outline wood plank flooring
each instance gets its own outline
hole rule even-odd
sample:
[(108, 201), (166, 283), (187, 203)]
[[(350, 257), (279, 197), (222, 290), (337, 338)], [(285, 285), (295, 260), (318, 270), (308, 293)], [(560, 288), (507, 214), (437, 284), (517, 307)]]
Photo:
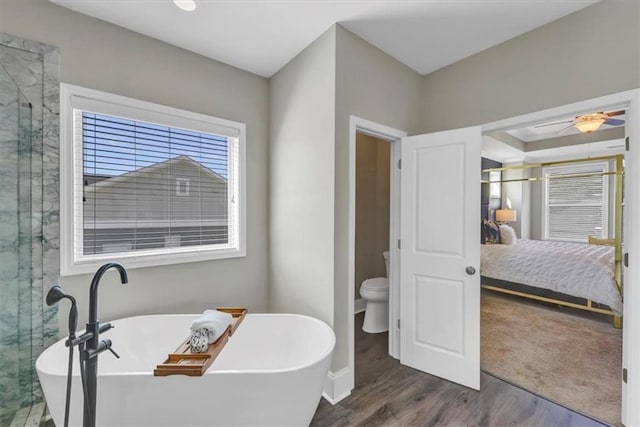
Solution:
[(546, 400), (484, 373), (481, 378), (481, 391), (478, 392), (404, 366), (387, 354), (387, 334), (364, 334), (361, 329), (363, 313), (356, 316), (356, 365), (355, 388), (350, 396), (333, 406), (323, 398), (312, 421), (311, 426), (430, 426), (434, 425), (477, 426), (503, 426), (508, 425), (525, 426), (602, 426), (601, 423)]

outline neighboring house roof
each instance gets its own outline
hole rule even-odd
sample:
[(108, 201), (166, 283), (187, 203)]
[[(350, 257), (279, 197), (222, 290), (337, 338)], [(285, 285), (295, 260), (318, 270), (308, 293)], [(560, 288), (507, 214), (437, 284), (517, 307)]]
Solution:
[(112, 175), (98, 174), (94, 174), (90, 175), (86, 174), (84, 176), (85, 184), (87, 185), (91, 185), (101, 181), (109, 179), (115, 177)]
[(95, 191), (105, 187), (114, 185), (126, 181), (130, 180), (144, 174), (170, 167), (172, 165), (179, 163), (186, 163), (215, 179), (219, 180), (226, 183), (227, 179), (196, 161), (190, 157), (185, 155), (180, 155), (180, 156), (157, 163), (120, 175), (112, 177), (105, 177), (100, 175), (101, 180), (95, 180), (89, 183), (85, 189), (85, 191)]

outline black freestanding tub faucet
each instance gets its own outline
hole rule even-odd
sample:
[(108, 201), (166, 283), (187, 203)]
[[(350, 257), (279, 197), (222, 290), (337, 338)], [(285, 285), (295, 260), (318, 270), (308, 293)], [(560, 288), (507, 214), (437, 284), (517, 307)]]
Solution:
[(124, 267), (118, 263), (113, 262), (105, 264), (98, 269), (93, 278), (90, 286), (89, 307), (89, 318), (86, 327), (86, 334), (91, 337), (86, 342), (86, 347), (81, 350), (81, 360), (84, 366), (85, 392), (85, 399), (83, 419), (83, 423), (84, 427), (94, 427), (96, 420), (97, 376), (98, 360), (97, 356), (102, 352), (106, 350), (110, 351), (117, 357), (119, 357), (111, 347), (112, 343), (109, 339), (100, 340), (100, 334), (111, 328), (110, 324), (105, 324), (101, 327), (97, 315), (97, 294), (99, 282), (106, 271), (112, 268), (118, 269), (122, 285), (128, 283), (127, 273)]

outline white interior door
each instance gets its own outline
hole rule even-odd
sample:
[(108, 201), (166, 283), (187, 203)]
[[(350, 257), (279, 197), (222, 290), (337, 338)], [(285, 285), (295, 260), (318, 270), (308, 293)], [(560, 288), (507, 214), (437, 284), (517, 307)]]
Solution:
[(477, 390), (480, 386), (480, 217), (481, 135), (480, 127), (468, 128), (403, 138), (401, 142), (402, 157), (401, 180), (401, 284), (400, 288), (401, 310), (401, 363)]

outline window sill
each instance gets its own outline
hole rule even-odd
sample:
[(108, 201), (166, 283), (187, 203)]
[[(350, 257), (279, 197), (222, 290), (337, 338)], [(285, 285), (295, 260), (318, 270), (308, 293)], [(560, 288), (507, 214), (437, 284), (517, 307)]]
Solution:
[(70, 276), (86, 274), (92, 274), (102, 265), (109, 262), (117, 262), (123, 265), (127, 269), (132, 269), (162, 266), (224, 259), (246, 257), (245, 251), (241, 249), (218, 249), (216, 250), (196, 250), (192, 251), (144, 255), (132, 253), (126, 254), (107, 254), (87, 260), (66, 262), (62, 263), (60, 276)]

